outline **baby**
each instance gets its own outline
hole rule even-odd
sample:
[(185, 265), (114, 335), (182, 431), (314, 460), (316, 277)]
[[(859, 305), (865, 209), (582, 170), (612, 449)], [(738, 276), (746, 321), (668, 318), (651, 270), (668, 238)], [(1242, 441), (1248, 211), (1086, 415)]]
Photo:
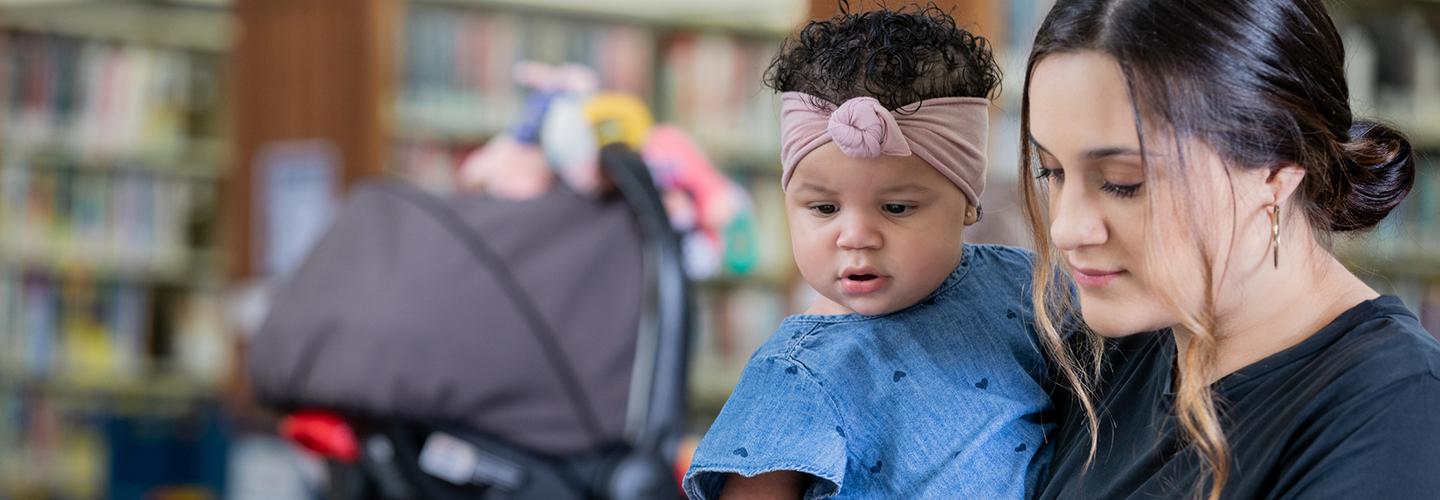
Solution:
[(737, 387), (698, 448), (683, 485), (690, 498), (1027, 498), (1046, 459), (1040, 415), (1050, 407), (1045, 363), (1033, 337), (1029, 296), (1032, 256), (1020, 249), (962, 243), (962, 231), (981, 217), (978, 203), (984, 184), (989, 99), (999, 84), (999, 74), (986, 40), (956, 27), (952, 17), (934, 7), (853, 13), (811, 23), (781, 49), (767, 76), (767, 84), (782, 94), (782, 182), (794, 255), (800, 273), (821, 297), (806, 313), (788, 317), (750, 360)]

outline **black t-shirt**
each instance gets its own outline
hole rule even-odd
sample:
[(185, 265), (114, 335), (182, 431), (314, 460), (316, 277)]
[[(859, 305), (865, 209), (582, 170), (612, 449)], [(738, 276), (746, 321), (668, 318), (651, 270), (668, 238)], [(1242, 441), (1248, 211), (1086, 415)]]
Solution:
[[(1440, 343), (1422, 328), (1413, 314), (1395, 297), (1385, 296), (1356, 305), (1304, 342), (1237, 371), (1214, 384), (1230, 449), (1231, 475), (1223, 491), (1225, 498), (1440, 499)], [(1099, 445), (1093, 467), (1085, 469), (1090, 442), (1083, 413), (1063, 383), (1055, 396), (1060, 425), (1053, 438), (1055, 457), (1038, 496), (1043, 499), (1193, 498), (1201, 486), (1201, 461), (1193, 446), (1187, 445), (1173, 415), (1172, 369), (1177, 351), (1171, 333), (1157, 332), (1110, 341), (1105, 353), (1099, 397)]]

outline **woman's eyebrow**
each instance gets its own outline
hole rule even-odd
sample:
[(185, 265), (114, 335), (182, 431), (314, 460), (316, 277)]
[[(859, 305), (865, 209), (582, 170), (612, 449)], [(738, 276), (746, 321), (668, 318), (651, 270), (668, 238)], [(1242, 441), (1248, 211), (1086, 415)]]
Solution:
[[(1137, 148), (1122, 146), (1103, 146), (1086, 150), (1082, 156), (1085, 160), (1094, 161), (1101, 160), (1121, 156), (1141, 156), (1140, 152)], [(1032, 135), (1029, 138), (1030, 143), (1042, 153), (1053, 157), (1054, 155), (1038, 141)]]
[(1106, 159), (1119, 156), (1140, 156), (1140, 152), (1138, 149), (1119, 146), (1104, 146), (1106, 147), (1095, 148), (1087, 150), (1084, 155), (1085, 158), (1092, 161)]

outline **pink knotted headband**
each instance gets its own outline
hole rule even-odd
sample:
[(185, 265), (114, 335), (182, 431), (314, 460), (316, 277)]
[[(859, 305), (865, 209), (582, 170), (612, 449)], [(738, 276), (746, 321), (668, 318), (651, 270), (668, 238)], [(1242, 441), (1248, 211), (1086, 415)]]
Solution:
[(861, 97), (848, 100), (827, 113), (810, 105), (818, 98), (799, 92), (784, 92), (782, 96), (782, 190), (786, 189), (796, 166), (803, 157), (828, 142), (834, 142), (845, 155), (860, 158), (873, 158), (881, 156), (917, 156), (938, 170), (960, 189), (972, 205), (978, 206), (980, 194), (984, 191), (989, 101), (985, 99), (957, 97), (930, 99), (906, 106), (901, 109), (919, 108), (912, 114), (897, 114), (885, 109), (875, 98)]

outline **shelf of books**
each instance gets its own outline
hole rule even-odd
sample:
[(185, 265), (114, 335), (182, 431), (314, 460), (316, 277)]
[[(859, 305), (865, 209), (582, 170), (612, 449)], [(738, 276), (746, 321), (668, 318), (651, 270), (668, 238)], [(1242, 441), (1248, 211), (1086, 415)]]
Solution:
[(777, 98), (760, 87), (761, 76), (780, 41), (781, 33), (689, 30), (656, 23), (598, 20), (583, 17), (472, 7), (437, 1), (416, 2), (409, 4), (401, 57), (395, 135), (404, 142), (472, 146), (483, 142), (519, 116), (526, 92), (513, 82), (513, 71), (518, 62), (577, 63), (596, 70), (601, 89), (630, 93), (650, 103), (660, 121), (678, 124), (699, 137), (701, 142), (730, 169), (749, 167), (765, 171), (778, 157)]
[[(185, 451), (217, 446), (206, 426), (218, 422), (213, 409), (229, 348), (219, 321), (218, 252), (213, 239), (219, 183), (224, 179), (227, 152), (221, 137), (220, 73), (224, 63), (215, 39), (185, 38), (214, 24), (218, 11), (173, 10), (158, 18), (149, 5), (86, 4), (97, 11), (80, 15), (75, 4), (41, 2), (30, 8), (9, 8), (0, 14), (0, 89), (0, 234), (0, 498), (139, 498), (157, 484), (183, 483), (201, 476), (156, 460), (172, 450), (178, 459), (197, 456)], [(185, 26), (160, 32), (139, 26)]]

